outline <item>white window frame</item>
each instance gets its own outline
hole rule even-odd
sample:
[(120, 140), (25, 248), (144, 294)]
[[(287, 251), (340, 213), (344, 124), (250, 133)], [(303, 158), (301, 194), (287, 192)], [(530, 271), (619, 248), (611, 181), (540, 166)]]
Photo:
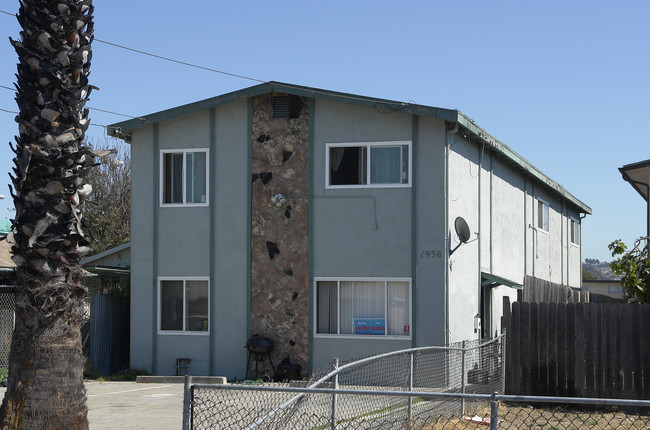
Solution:
[[(541, 198), (537, 197), (535, 207), (535, 227), (540, 231), (548, 233), (550, 229), (550, 207), (549, 203)], [(539, 203), (542, 203), (543, 216), (542, 222), (543, 226), (539, 226)]]
[[(210, 333), (211, 311), (210, 296), (210, 277), (194, 276), (184, 277), (174, 276), (158, 277), (157, 300), (157, 333), (160, 335), (178, 335), (201, 336), (208, 336)], [(186, 281), (207, 281), (208, 295), (208, 330), (204, 331), (192, 331), (186, 330), (185, 324), (186, 324)], [(183, 330), (161, 330), (162, 316), (162, 281), (183, 281)]]
[[(314, 294), (313, 327), (314, 337), (319, 338), (354, 339), (372, 339), (380, 341), (385, 340), (408, 340), (412, 339), (412, 278), (390, 277), (383, 278), (373, 277), (315, 277), (313, 282)], [(340, 321), (336, 324), (338, 333), (318, 333), (318, 282), (329, 282), (337, 282), (337, 314), (340, 319), (340, 283), (348, 281), (355, 282), (384, 282), (385, 293), (384, 294), (384, 318), (387, 317), (388, 296), (387, 285), (388, 282), (408, 282), (409, 331), (409, 335), (392, 335), (386, 334), (382, 335), (340, 334)]]
[[(209, 198), (210, 192), (209, 188), (210, 184), (210, 165), (209, 148), (187, 148), (183, 149), (168, 149), (160, 150), (159, 161), (159, 203), (161, 207), (202, 207), (209, 206)], [(186, 162), (187, 153), (199, 153), (201, 152), (205, 153), (206, 159), (206, 197), (205, 202), (191, 203), (187, 203), (186, 188), (187, 181)], [(164, 188), (165, 184), (164, 165), (164, 158), (165, 154), (179, 154), (183, 153), (183, 159), (182, 166), (183, 170), (182, 187), (183, 203), (164, 203)]]
[(569, 217), (569, 229), (570, 243), (575, 246), (580, 246), (581, 232), (581, 223), (577, 219), (573, 217)]
[[(326, 153), (325, 156), (326, 163), (325, 170), (325, 189), (375, 188), (407, 188), (411, 187), (412, 181), (412, 141), (377, 141), (375, 142), (355, 142), (333, 143), (326, 143), (325, 148)], [(408, 146), (408, 162), (407, 183), (392, 183), (371, 184), (371, 148), (382, 146)], [(330, 185), (330, 148), (336, 147), (366, 147), (366, 184)]]

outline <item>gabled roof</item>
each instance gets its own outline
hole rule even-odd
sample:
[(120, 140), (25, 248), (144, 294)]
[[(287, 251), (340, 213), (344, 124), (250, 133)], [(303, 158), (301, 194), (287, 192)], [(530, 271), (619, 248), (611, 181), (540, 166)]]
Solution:
[(487, 148), (499, 154), (508, 162), (524, 173), (533, 177), (550, 188), (564, 199), (572, 204), (582, 213), (592, 214), (591, 208), (575, 197), (560, 185), (544, 174), (524, 158), (509, 147), (488, 133), (460, 111), (351, 94), (271, 81), (262, 84), (192, 103), (161, 111), (108, 126), (108, 134), (130, 142), (132, 130), (176, 117), (196, 112), (267, 93), (282, 93), (340, 102), (407, 113), (420, 116), (441, 119), (454, 124), (469, 132), (474, 139), (485, 144)]
[(625, 181), (629, 182), (636, 191), (648, 202), (649, 197), (650, 175), (650, 160), (647, 160), (639, 162), (625, 165), (619, 169)]
[(127, 249), (130, 249), (130, 242), (126, 243), (118, 246), (104, 251), (100, 253), (91, 256), (84, 259), (80, 262), (80, 265), (85, 267), (93, 263), (113, 254), (116, 254)]

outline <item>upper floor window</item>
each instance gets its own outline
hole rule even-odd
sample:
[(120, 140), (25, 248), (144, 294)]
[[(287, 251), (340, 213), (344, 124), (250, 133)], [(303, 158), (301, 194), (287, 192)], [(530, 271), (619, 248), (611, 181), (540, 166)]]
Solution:
[(208, 149), (192, 149), (190, 150), (169, 150), (161, 151), (161, 205), (208, 205)]
[(177, 333), (198, 332), (206, 334), (209, 330), (209, 278), (160, 278), (159, 283), (159, 328), (160, 332)]
[(392, 141), (390, 142), (339, 143), (331, 143), (326, 145), (327, 154), (326, 179), (326, 188), (351, 187), (407, 187), (411, 185), (411, 141)]
[(580, 245), (580, 223), (575, 219), (571, 218), (570, 221), (570, 239), (572, 244)]
[(541, 199), (537, 199), (537, 228), (538, 228), (544, 231), (549, 231), (549, 204)]
[(410, 279), (395, 278), (387, 279), (378, 279), (374, 278), (364, 279), (349, 278), (337, 279), (326, 279), (322, 278), (316, 280), (316, 335), (366, 335), (382, 337), (391, 336), (410, 337), (410, 317), (411, 311), (410, 288), (411, 284)]

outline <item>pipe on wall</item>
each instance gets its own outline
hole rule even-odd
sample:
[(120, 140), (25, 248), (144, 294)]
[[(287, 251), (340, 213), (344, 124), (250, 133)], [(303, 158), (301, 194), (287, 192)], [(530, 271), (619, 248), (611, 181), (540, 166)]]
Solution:
[(444, 216), (445, 250), (446, 256), (445, 260), (444, 281), (444, 316), (445, 324), (444, 331), (445, 345), (449, 345), (450, 335), (449, 310), (449, 265), (448, 265), (450, 246), (449, 237), (449, 210), (448, 206), (449, 202), (449, 152), (451, 147), (450, 142), (451, 136), (459, 131), (459, 126), (456, 122), (453, 129), (446, 131), (446, 139), (444, 165)]

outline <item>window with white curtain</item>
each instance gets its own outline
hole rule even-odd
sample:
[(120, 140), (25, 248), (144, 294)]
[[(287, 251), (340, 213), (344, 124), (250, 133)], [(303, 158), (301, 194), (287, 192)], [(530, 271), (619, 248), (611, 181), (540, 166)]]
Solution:
[(326, 145), (327, 155), (326, 182), (327, 188), (352, 187), (408, 187), (411, 183), (411, 141), (390, 141), (388, 142), (337, 143), (330, 143)]
[(315, 280), (316, 288), (316, 335), (332, 335), (355, 336), (364, 335), (382, 337), (395, 336), (410, 337), (411, 302), (410, 295), (412, 281), (408, 278), (365, 279), (359, 278), (344, 278), (334, 279), (320, 278)]
[(161, 151), (161, 177), (160, 181), (161, 191), (161, 205), (190, 205), (203, 206), (208, 204), (208, 149), (193, 149), (191, 150), (167, 150)]

